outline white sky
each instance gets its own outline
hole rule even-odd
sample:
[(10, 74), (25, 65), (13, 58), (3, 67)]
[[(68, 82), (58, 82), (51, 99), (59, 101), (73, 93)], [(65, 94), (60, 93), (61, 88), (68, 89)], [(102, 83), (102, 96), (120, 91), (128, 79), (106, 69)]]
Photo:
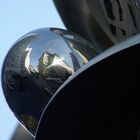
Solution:
[[(12, 44), (23, 35), (28, 32), (35, 29), (45, 27), (53, 27), (64, 28), (64, 26), (53, 4), (52, 0), (0, 0), (0, 74), (1, 72), (2, 64), (5, 56), (7, 53)], [(0, 85), (0, 140), (10, 140), (11, 135), (13, 132), (17, 122), (13, 114), (10, 110), (6, 102)]]

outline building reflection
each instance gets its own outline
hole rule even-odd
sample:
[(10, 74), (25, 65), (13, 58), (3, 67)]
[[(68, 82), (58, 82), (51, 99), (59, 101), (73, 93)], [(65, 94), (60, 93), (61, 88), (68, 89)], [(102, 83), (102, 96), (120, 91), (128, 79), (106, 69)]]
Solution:
[(29, 59), (30, 55), (30, 54), (32, 50), (32, 48), (29, 48), (30, 45), (35, 38), (37, 36), (33, 35), (28, 36), (25, 40), (24, 38), (20, 43), (19, 41), (11, 51), (12, 52), (8, 54), (7, 59), (5, 63), (5, 68), (6, 74), (5, 72), (6, 78), (5, 76), (7, 84), (7, 85), (9, 88), (14, 90), (16, 87), (16, 90), (22, 87), (17, 86), (20, 85), (19, 79), (22, 79), (23, 76), (29, 74), (29, 70), (28, 67), (29, 69), (30, 57)]
[[(30, 74), (29, 66), (30, 68), (30, 54), (32, 50), (32, 48), (26, 48), (24, 53), (23, 55), (24, 65), (23, 63), (22, 67), (23, 65)], [(25, 56), (24, 57), (24, 55), (25, 55)]]
[(79, 37), (71, 34), (71, 32), (68, 36), (68, 32), (64, 33), (66, 31), (62, 31), (61, 35), (51, 32), (53, 31), (42, 29), (24, 36), (13, 45), (6, 58), (4, 64), (2, 77), (4, 94), (9, 106), (17, 118), (30, 133), (34, 135), (39, 121), (42, 113), (44, 109), (54, 94), (63, 83), (73, 74), (96, 55), (94, 49)]
[[(13, 52), (10, 58), (11, 59), (8, 59), (7, 63), (11, 63), (9, 68), (7, 68), (6, 78), (8, 88), (7, 89), (9, 94), (8, 95), (11, 100), (10, 105), (13, 110), (13, 112), (17, 112), (18, 117), (19, 115), (19, 119), (26, 127), (26, 128), (30, 130), (30, 132), (34, 133), (41, 114), (44, 108), (50, 99), (56, 91), (66, 79), (74, 73), (74, 70), (69, 65), (64, 62), (63, 58), (60, 57), (56, 54), (51, 54), (47, 52), (44, 52), (41, 56), (38, 61), (38, 65), (37, 66), (31, 65), (31, 59), (33, 58), (30, 58), (33, 49), (29, 47), (23, 49), (21, 54), (21, 52), (17, 53), (16, 48)], [(16, 57), (17, 62), (12, 62), (12, 57)], [(76, 59), (75, 57), (75, 61), (76, 63)], [(16, 65), (16, 68), (15, 67), (15, 66), (12, 65)], [(12, 70), (14, 67), (15, 69), (13, 70)], [(14, 101), (16, 102), (11, 102)]]
[(64, 62), (63, 58), (60, 57), (56, 54), (51, 54), (47, 52), (46, 52), (40, 57), (39, 61), (38, 68), (40, 78), (45, 80), (46, 86), (45, 85), (44, 90), (46, 90), (49, 94), (53, 95), (55, 92), (59, 87), (70, 75), (74, 73), (73, 68), (72, 68), (67, 64)]

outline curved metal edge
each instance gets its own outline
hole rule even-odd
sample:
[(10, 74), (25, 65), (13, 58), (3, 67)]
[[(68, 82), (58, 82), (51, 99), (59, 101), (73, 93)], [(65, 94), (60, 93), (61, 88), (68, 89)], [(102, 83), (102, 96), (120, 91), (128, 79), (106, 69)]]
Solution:
[[(66, 87), (68, 85), (78, 77), (82, 75), (81, 74), (89, 69), (100, 62), (106, 59), (107, 58), (108, 58), (114, 54), (115, 54), (122, 51), (126, 49), (128, 49), (132, 47), (136, 47), (134, 46), (140, 43), (140, 35), (137, 35), (135, 36), (134, 37), (116, 45), (113, 47), (105, 51), (101, 54), (96, 57), (87, 64), (80, 69), (72, 76), (71, 77), (71, 78), (65, 81), (60, 88), (59, 88), (51, 99), (50, 101), (46, 106), (46, 108), (45, 108), (43, 113), (42, 114), (38, 127), (36, 135), (36, 140), (39, 140), (39, 129), (40, 129), (43, 122), (44, 116), (46, 116), (47, 110), (51, 104), (52, 102), (53, 104), (54, 99), (58, 97), (56, 96), (60, 96), (59, 95), (65, 86)], [(48, 118), (45, 118), (45, 120), (46, 119)]]

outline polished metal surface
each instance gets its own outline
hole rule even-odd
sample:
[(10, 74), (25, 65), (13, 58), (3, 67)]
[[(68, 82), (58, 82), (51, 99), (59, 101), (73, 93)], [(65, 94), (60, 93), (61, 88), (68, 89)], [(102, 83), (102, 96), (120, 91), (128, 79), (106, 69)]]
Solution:
[(140, 1), (138, 0), (71, 0), (67, 1), (63, 0), (54, 0), (54, 2), (59, 13), (62, 18), (64, 23), (68, 29), (74, 32), (79, 34), (93, 43), (99, 51), (102, 51), (112, 46), (112, 45), (131, 37), (140, 32)]
[(139, 35), (112, 47), (91, 60), (88, 64), (84, 65), (79, 71), (71, 76), (57, 91), (49, 103), (46, 107), (40, 120), (39, 126), (35, 140), (105, 140), (140, 140), (140, 90), (139, 86), (140, 72), (139, 64), (140, 66), (140, 54), (139, 56), (140, 48), (140, 35)]
[(53, 28), (42, 28), (44, 29), (39, 29), (28, 33), (19, 39), (12, 47), (8, 53), (6, 57), (3, 65), (2, 76), (2, 85), (5, 96), (10, 108), (18, 119), (33, 136), (35, 134), (39, 119), (46, 105), (56, 91), (65, 80), (69, 78), (74, 73), (90, 60), (97, 54), (92, 45), (79, 36), (73, 33), (64, 30)]

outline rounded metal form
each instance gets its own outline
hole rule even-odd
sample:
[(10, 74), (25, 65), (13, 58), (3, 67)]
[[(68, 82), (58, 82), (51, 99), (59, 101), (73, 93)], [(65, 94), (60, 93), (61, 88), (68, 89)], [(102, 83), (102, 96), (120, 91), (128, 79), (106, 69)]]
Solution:
[(2, 78), (2, 83), (4, 94), (9, 106), (14, 113), (17, 118), (25, 127), (33, 136), (35, 134), (39, 119), (46, 105), (53, 95), (63, 82), (90, 60), (97, 54), (93, 47), (86, 41), (82, 38), (77, 35), (67, 31), (61, 29), (53, 28), (42, 28), (44, 29), (39, 29), (28, 33), (19, 39), (12, 47), (8, 53), (6, 57), (3, 65)]
[(56, 7), (62, 18), (64, 23), (68, 29), (76, 33), (77, 33), (90, 41), (95, 44), (98, 49), (102, 51), (112, 46), (112, 45), (122, 41), (135, 35), (136, 34), (140, 33), (140, 1), (138, 0), (80, 0), (72, 1), (58, 0), (54, 0)]
[(91, 60), (88, 64), (84, 66), (61, 86), (57, 91), (53, 97), (44, 110), (41, 118), (36, 136), (36, 140), (101, 140), (105, 139), (110, 140), (140, 140), (140, 94), (139, 82), (140, 76), (139, 72), (140, 58), (139, 51), (140, 53), (140, 35), (133, 38), (111, 48), (107, 50)]
[[(94, 9), (93, 11), (91, 10), (93, 17), (95, 18), (102, 29), (107, 35), (114, 43), (117, 43), (127, 38), (131, 37), (140, 32), (140, 9), (138, 8), (140, 5), (140, 1), (138, 0), (99, 0), (95, 0), (95, 2), (91, 0), (87, 0), (87, 3), (90, 8), (91, 9), (95, 8)], [(96, 12), (100, 11), (100, 15), (98, 16), (94, 14), (94, 10), (96, 10)], [(95, 4), (96, 3), (100, 8), (98, 9), (94, 6)]]

